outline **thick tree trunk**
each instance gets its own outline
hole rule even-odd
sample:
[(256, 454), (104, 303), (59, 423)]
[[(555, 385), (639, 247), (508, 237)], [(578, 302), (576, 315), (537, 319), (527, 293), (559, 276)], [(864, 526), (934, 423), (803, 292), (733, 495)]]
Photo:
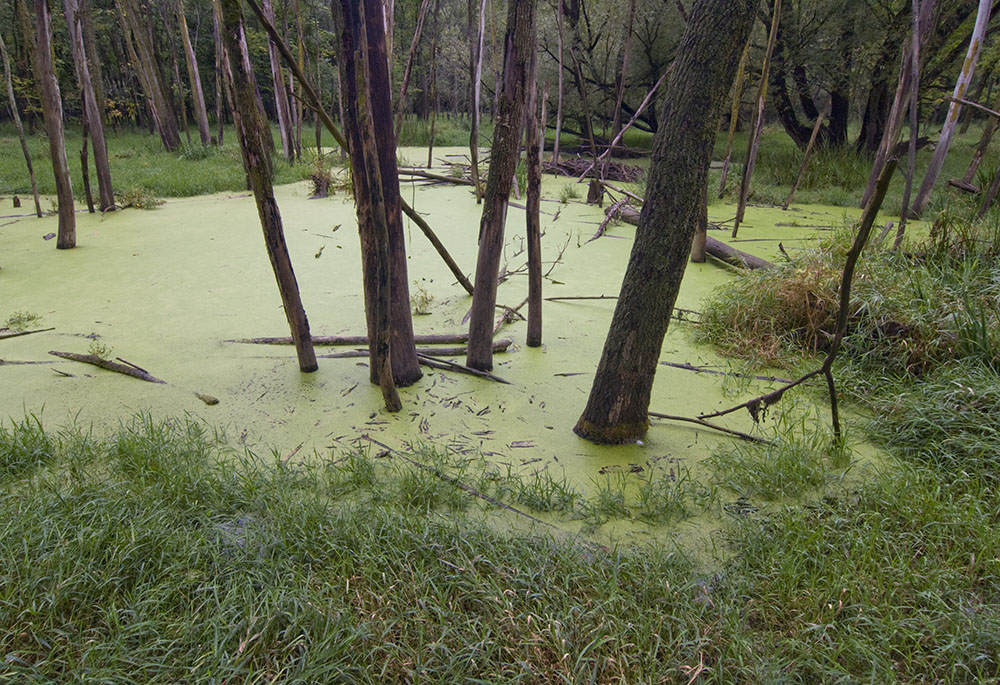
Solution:
[(75, 65), (87, 130), (93, 143), (93, 152), (98, 181), (100, 211), (115, 211), (115, 206), (109, 161), (102, 118), (102, 108), (98, 103), (90, 71), (88, 56), (86, 52), (82, 28), (85, 23), (82, 14), (83, 10), (78, 0), (63, 0), (71, 49)]
[(200, 138), (202, 145), (209, 145), (211, 137), (205, 100), (195, 53), (190, 38), (184, 7), (183, 0), (177, 0), (176, 10), (179, 23), (179, 29), (184, 48), (186, 65), (192, 97), (193, 107), (198, 126)]
[[(948, 151), (953, 133), (961, 111), (961, 104), (953, 100), (950, 105), (944, 126), (930, 163), (914, 202), (911, 214), (920, 217), (927, 205)], [(965, 60), (953, 93), (954, 98), (963, 98), (972, 79), (989, 21), (992, 8), (992, 0), (980, 0), (978, 7), (976, 20)]]
[(43, 217), (32, 163), (22, 122), (20, 117), (13, 87), (9, 57), (1, 34), (0, 36), (0, 55), (3, 61), (6, 86), (10, 111), (17, 130), (22, 152), (24, 156), (32, 190), (37, 218)]
[(528, 315), (526, 344), (530, 347), (537, 347), (542, 345), (542, 285), (543, 281), (541, 251), (540, 207), (541, 187), (541, 153), (537, 104), (537, 49), (532, 45), (527, 80), (528, 91), (525, 106), (525, 140), (527, 171), (526, 228), (528, 263)]
[(696, 0), (690, 12), (665, 95), (660, 128), (656, 134), (646, 198), (624, 281), (586, 408), (573, 430), (582, 437), (595, 442), (613, 444), (635, 442), (647, 432), (649, 400), (662, 343), (682, 279), (706, 187), (708, 168), (722, 109), (731, 86), (741, 52), (750, 30), (757, 0)]
[(285, 241), (280, 213), (274, 197), (267, 149), (263, 143), (265, 122), (254, 97), (254, 90), (246, 60), (239, 57), (244, 48), (240, 0), (221, 0), (222, 32), (226, 48), (232, 58), (235, 107), (233, 112), (245, 168), (251, 182), (263, 231), (265, 244), (275, 276), (292, 337), (295, 344), (300, 370), (304, 372), (315, 371), (318, 367), (311, 339), (308, 322)]
[[(380, 385), (388, 408), (400, 404), (393, 384), (410, 385), (421, 377), (413, 335), (409, 298), (404, 235), (401, 214), (391, 100), (381, 0), (365, 0), (361, 3), (342, 0), (333, 3), (338, 19), (342, 46), (340, 75), (343, 93), (345, 124), (347, 130), (362, 246), (367, 319), (372, 349), (372, 381)], [(386, 345), (384, 356), (381, 349), (383, 337)]]
[(62, 104), (59, 87), (53, 68), (50, 19), (46, 0), (35, 0), (35, 34), (34, 64), (35, 80), (39, 87), (56, 184), (59, 216), (57, 249), (69, 249), (76, 246), (76, 231), (73, 194), (65, 150), (62, 117)]
[(486, 371), (492, 369), (493, 315), (496, 303), (497, 277), (503, 244), (504, 228), (512, 179), (520, 152), (521, 130), (530, 54), (534, 49), (534, 0), (511, 0), (508, 7), (507, 26), (504, 42), (504, 68), (497, 115), (495, 119), (494, 138), (479, 236), (480, 240), (470, 324), (470, 335), (467, 365), (473, 368)]

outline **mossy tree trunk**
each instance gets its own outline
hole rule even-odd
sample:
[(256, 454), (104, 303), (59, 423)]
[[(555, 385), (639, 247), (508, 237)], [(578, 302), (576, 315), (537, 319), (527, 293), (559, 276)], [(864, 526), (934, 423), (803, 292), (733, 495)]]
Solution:
[(504, 42), (504, 65), (494, 132), (494, 136), (479, 235), (479, 247), (470, 324), (467, 363), (472, 368), (487, 371), (492, 369), (492, 354), (493, 316), (496, 303), (498, 269), (502, 250), (508, 201), (515, 169), (520, 152), (523, 111), (530, 56), (534, 49), (534, 0), (511, 0), (508, 7), (507, 26)]
[(659, 129), (655, 136), (652, 163), (636, 238), (587, 406), (574, 429), (577, 434), (593, 442), (613, 444), (635, 442), (647, 432), (649, 401), (662, 343), (682, 279), (706, 189), (707, 173), (721, 114), (758, 3), (754, 0), (697, 0), (692, 7), (668, 83)]
[(101, 211), (113, 211), (115, 206), (111, 175), (102, 117), (102, 107), (98, 103), (89, 65), (82, 28), (84, 23), (83, 12), (87, 10), (77, 0), (63, 0), (71, 49), (81, 94), (86, 130), (92, 140), (94, 159), (98, 181), (99, 203)]
[(64, 131), (62, 121), (62, 105), (59, 86), (53, 69), (50, 18), (46, 0), (35, 0), (35, 22), (34, 71), (40, 94), (56, 185), (59, 217), (57, 243), (57, 249), (69, 249), (76, 246), (76, 232), (73, 194), (64, 143)]
[(245, 168), (253, 190), (264, 236), (265, 244), (275, 276), (293, 341), (295, 345), (301, 372), (315, 371), (318, 367), (306, 316), (284, 237), (281, 216), (273, 193), (269, 152), (264, 144), (265, 120), (257, 104), (246, 60), (239, 57), (244, 48), (240, 0), (221, 0), (222, 34), (232, 67), (234, 98), (234, 117)]

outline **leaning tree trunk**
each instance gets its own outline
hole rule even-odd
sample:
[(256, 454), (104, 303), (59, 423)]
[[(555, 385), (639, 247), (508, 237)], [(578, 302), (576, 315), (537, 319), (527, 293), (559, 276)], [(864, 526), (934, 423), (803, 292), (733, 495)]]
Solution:
[(59, 223), (56, 248), (69, 249), (76, 246), (76, 232), (73, 194), (64, 143), (64, 133), (62, 121), (62, 105), (59, 87), (53, 68), (50, 19), (46, 0), (35, 0), (35, 34), (34, 65), (35, 79), (39, 86), (57, 191)]
[(696, 0), (690, 13), (665, 94), (660, 127), (657, 131), (645, 200), (631, 256), (586, 408), (573, 430), (582, 437), (598, 443), (619, 444), (640, 440), (647, 432), (649, 400), (662, 343), (682, 279), (707, 182), (707, 173), (722, 109), (732, 83), (742, 49), (750, 30), (757, 0)]
[[(947, 114), (946, 120), (930, 163), (915, 199), (911, 212), (912, 216), (920, 216), (926, 208), (949, 148), (952, 136), (960, 114), (962, 105), (953, 99)], [(976, 20), (965, 60), (954, 90), (953, 97), (957, 99), (964, 98), (968, 86), (972, 79), (989, 21), (992, 7), (992, 0), (980, 0), (978, 7)]]
[(479, 236), (479, 248), (470, 323), (467, 365), (473, 368), (487, 371), (492, 369), (492, 355), (493, 313), (496, 305), (497, 277), (503, 244), (504, 228), (513, 176), (520, 153), (522, 119), (530, 54), (534, 48), (534, 0), (511, 0), (509, 4), (505, 39), (504, 64), (490, 163)]
[(82, 29), (83, 22), (82, 11), (79, 0), (63, 0), (71, 50), (76, 69), (77, 80), (80, 87), (86, 127), (93, 144), (94, 160), (98, 178), (99, 204), (101, 211), (115, 211), (115, 204), (108, 155), (101, 112), (102, 108), (98, 104), (89, 66)]
[(243, 49), (242, 34), (242, 12), (240, 0), (221, 0), (222, 32), (226, 48), (231, 57), (232, 70), (235, 106), (233, 113), (246, 171), (250, 179), (264, 235), (265, 244), (275, 277), (298, 358), (300, 370), (304, 372), (315, 371), (318, 367), (311, 339), (308, 322), (285, 241), (280, 213), (274, 197), (267, 149), (263, 143), (265, 121), (254, 97), (254, 90), (246, 60), (238, 58)]
[(195, 53), (190, 38), (184, 7), (183, 0), (177, 0), (176, 10), (179, 22), (179, 29), (184, 47), (186, 66), (191, 90), (195, 116), (197, 122), (202, 145), (209, 145), (211, 138), (205, 100)]
[(0, 57), (3, 61), (6, 86), (10, 111), (17, 130), (29, 177), (34, 200), (36, 215), (41, 219), (42, 213), (30, 152), (27, 145), (25, 133), (18, 109), (12, 82), (12, 78), (9, 57), (1, 34), (0, 37)]

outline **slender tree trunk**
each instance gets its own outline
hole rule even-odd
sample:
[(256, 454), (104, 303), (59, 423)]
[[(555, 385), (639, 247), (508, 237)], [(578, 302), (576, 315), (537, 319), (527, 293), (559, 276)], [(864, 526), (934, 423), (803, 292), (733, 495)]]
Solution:
[(533, 39), (531, 48), (527, 81), (528, 90), (525, 105), (525, 141), (527, 170), (526, 229), (528, 261), (528, 315), (526, 344), (530, 347), (539, 347), (542, 343), (542, 276), (540, 209), (541, 187), (541, 156), (539, 128), (537, 109), (537, 50)]
[[(192, 142), (187, 115), (186, 93), (179, 69), (179, 62), (175, 45), (173, 39), (168, 39), (167, 42), (173, 73), (177, 96), (175, 111), (180, 112), (181, 128), (184, 133), (187, 145), (191, 146)], [(168, 33), (173, 33), (169, 19), (169, 11), (165, 4), (158, 4), (161, 19)], [(152, 30), (151, 22), (146, 24), (149, 32), (150, 45), (153, 45)]]
[(147, 98), (154, 124), (167, 151), (172, 152), (180, 147), (180, 138), (176, 116), (171, 107), (157, 67), (156, 57), (148, 35), (141, 20), (142, 14), (135, 0), (115, 0), (133, 67)]
[[(233, 112), (245, 168), (250, 178), (264, 235), (265, 244), (276, 280), (302, 372), (315, 371), (318, 367), (311, 339), (308, 321), (301, 299), (284, 236), (280, 213), (273, 194), (270, 171), (269, 152), (263, 144), (265, 122), (254, 98), (254, 90), (246, 59), (232, 59), (235, 106)], [(221, 0), (222, 32), (227, 50), (231, 56), (238, 56), (244, 49), (240, 0)]]
[(563, 43), (563, 4), (564, 0), (557, 0), (557, 41), (558, 81), (557, 106), (554, 143), (553, 147), (552, 162), (557, 168), (559, 164), (559, 153), (562, 121), (564, 86), (564, 67), (563, 62), (564, 58)]
[(177, 0), (176, 10), (179, 23), (179, 29), (184, 49), (186, 65), (192, 97), (193, 107), (198, 126), (200, 138), (202, 145), (209, 145), (211, 137), (205, 100), (195, 53), (190, 38), (184, 7), (183, 0)]
[[(293, 133), (290, 120), (290, 112), (287, 92), (276, 47), (272, 40), (268, 37), (268, 51), (271, 69), (275, 100), (275, 107), (277, 115), (283, 155), (286, 162), (291, 162), (293, 158)], [(266, 17), (274, 26), (275, 17), (271, 0), (263, 0), (262, 5)]]
[[(948, 151), (953, 133), (961, 111), (961, 104), (953, 100), (950, 105), (944, 126), (930, 163), (914, 202), (911, 214), (919, 217), (925, 210)], [(980, 0), (978, 7), (976, 20), (965, 60), (953, 93), (954, 98), (964, 98), (969, 84), (973, 76), (992, 9), (992, 0)]]
[(773, 13), (768, 42), (763, 64), (761, 80), (758, 91), (757, 106), (753, 117), (746, 156), (744, 164), (736, 214), (732, 234), (733, 238), (737, 237), (739, 226), (743, 219), (746, 205), (749, 197), (750, 185), (764, 122), (764, 108), (766, 99), (770, 62), (773, 54), (781, 16), (782, 0), (774, 0)]
[[(997, 129), (998, 121), (996, 117), (989, 117), (985, 125), (975, 152), (968, 168), (963, 176), (962, 181), (967, 184), (971, 184), (975, 178), (977, 172), (982, 160)], [(992, 104), (992, 109), (1000, 112), (1000, 92), (995, 100)]]
[[(305, 49), (303, 22), (299, 0), (293, 0), (293, 8), (296, 24), (299, 71), (305, 74), (307, 66), (307, 53)], [(296, 120), (295, 143), (296, 157), (301, 160), (302, 144), (301, 139), (304, 116), (303, 97), (301, 83), (294, 90), (291, 83), (292, 75), (289, 73), (290, 89), (298, 95), (294, 102), (297, 113)], [(318, 117), (316, 121), (318, 125)]]
[(826, 109), (817, 116), (810, 138), (804, 151), (802, 160), (799, 170), (787, 197), (783, 205), (782, 209), (787, 210), (805, 174), (809, 160), (820, 131), (823, 122), (829, 113)]
[(439, 101), (437, 89), (437, 53), (439, 18), (439, 0), (435, 0), (430, 65), (429, 69), (430, 77), (430, 86), (429, 95), (431, 108), (430, 119), (430, 128), (427, 163), (427, 168), (431, 168), (433, 164), (433, 151), (435, 139), (435, 132), (436, 118), (439, 107)]
[(101, 117), (102, 124), (107, 123), (105, 114), (106, 106), (106, 99), (102, 69), (102, 65), (98, 51), (91, 11), (91, 0), (80, 0), (78, 16), (80, 21), (84, 46), (84, 53), (87, 58), (91, 82), (95, 100)]
[[(76, 0), (63, 0), (71, 50), (76, 70), (77, 79), (81, 92), (81, 99), (85, 129), (85, 133), (89, 133), (93, 143), (94, 160), (97, 173), (99, 196), (99, 205), (102, 212), (115, 210), (115, 205), (107, 147), (104, 132), (102, 117), (90, 71), (90, 64), (85, 46), (84, 34), (82, 27), (85, 23), (83, 13), (88, 10)], [(92, 208), (92, 201), (88, 196), (88, 207)]]
[(502, 249), (508, 201), (514, 172), (520, 152), (521, 129), (530, 55), (534, 50), (534, 0), (511, 0), (508, 6), (503, 75), (497, 115), (495, 120), (494, 137), (480, 229), (480, 239), (470, 324), (467, 365), (475, 369), (487, 371), (492, 369), (493, 314), (496, 302), (497, 277)]
[[(920, 54), (925, 30), (920, 0), (912, 0), (912, 34), (910, 56), (910, 68), (911, 78), (909, 112), (909, 135), (907, 169), (904, 190), (901, 204), (900, 219), (892, 249), (898, 249), (904, 238), (912, 189), (916, 168), (916, 159), (919, 131), (919, 97), (920, 75)], [(925, 6), (934, 4), (934, 0), (924, 0)]]
[(213, 36), (215, 44), (216, 108), (216, 121), (218, 133), (216, 143), (219, 147), (223, 147), (224, 131), (224, 98), (223, 91), (228, 98), (230, 92), (226, 86), (228, 75), (228, 69), (224, 70), (223, 66), (227, 61), (226, 55), (219, 28), (218, 16), (213, 2)]
[[(373, 115), (375, 106), (371, 99), (370, 61), (375, 57), (368, 52), (366, 24), (376, 22), (376, 16), (367, 12), (372, 8), (373, 0), (339, 0), (331, 3), (341, 47), (338, 56), (342, 88), (345, 92), (345, 128), (349, 133), (350, 155), (362, 249), (366, 309), (372, 381), (380, 386), (387, 411), (397, 411), (402, 407), (392, 373), (391, 321), (391, 295), (388, 218), (383, 191), (383, 180), (377, 153)], [(379, 11), (377, 31), (385, 32)], [(386, 70), (385, 58), (382, 54), (383, 65)]]
[[(81, 138), (81, 150), (80, 154), (81, 166), (81, 174), (85, 200), (88, 209), (88, 213), (95, 213), (92, 191), (90, 183), (89, 174), (88, 135), (88, 121), (86, 109), (84, 108), (82, 113)], [(84, 96), (81, 91), (81, 100)]]
[(631, 42), (633, 31), (636, 1), (630, 0), (629, 18), (624, 42), (622, 62), (620, 73), (620, 78), (617, 89), (613, 116), (612, 129), (612, 139), (615, 138), (620, 130), (622, 122), (621, 117), (621, 108), (625, 90), (628, 71)]
[(9, 57), (1, 34), (0, 36), (0, 56), (3, 60), (6, 85), (10, 111), (17, 130), (31, 185), (37, 217), (42, 218), (42, 212), (34, 172), (23, 126), (18, 109), (13, 87)]
[(860, 207), (866, 207), (875, 191), (878, 179), (898, 139), (902, 127), (903, 115), (906, 110), (906, 103), (910, 99), (909, 86), (912, 77), (910, 55), (916, 43), (916, 37), (903, 50), (900, 62), (900, 71), (894, 97), (888, 116), (888, 121), (884, 127), (881, 141), (876, 151), (875, 159), (860, 203)]
[(726, 148), (720, 180), (718, 197), (723, 197), (730, 165), (733, 142), (739, 119), (743, 89), (746, 63), (750, 45), (748, 40), (742, 53), (733, 87), (733, 94)]
[(649, 179), (634, 246), (586, 409), (573, 429), (581, 436), (594, 442), (616, 444), (634, 442), (646, 435), (651, 389), (664, 337), (685, 268), (707, 183), (707, 173), (718, 125), (742, 49), (751, 28), (757, 0), (696, 0), (692, 6), (665, 94), (660, 127), (656, 133)]
[(425, 16), (431, 0), (422, 0), (418, 12), (414, 33), (412, 39), (396, 105), (397, 115), (395, 133), (398, 141), (406, 111), (406, 97), (411, 73), (422, 31)]
[[(482, 72), (482, 55), (484, 46), (485, 28), (486, 0), (479, 0), (478, 28), (470, 62), (472, 95), (472, 117), (470, 135), (470, 155), (472, 179), (473, 180), (477, 204), (482, 204), (482, 188), (478, 167), (480, 107)], [(469, 7), (471, 23), (471, 9), (473, 0), (470, 1)], [(471, 28), (470, 30), (470, 44), (471, 42)]]
[(59, 222), (56, 248), (69, 249), (76, 246), (75, 210), (71, 182), (65, 150), (62, 116), (62, 104), (59, 87), (53, 68), (50, 19), (46, 0), (35, 0), (35, 30), (34, 65), (35, 79), (39, 88), (55, 178), (57, 193)]

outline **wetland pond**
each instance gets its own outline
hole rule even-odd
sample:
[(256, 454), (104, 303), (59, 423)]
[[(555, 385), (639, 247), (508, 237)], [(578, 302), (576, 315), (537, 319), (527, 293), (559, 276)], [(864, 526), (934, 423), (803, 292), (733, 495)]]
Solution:
[[(321, 358), (318, 373), (299, 374), (292, 347), (229, 343), (234, 339), (289, 335), (265, 249), (253, 199), (247, 192), (168, 200), (152, 212), (130, 209), (102, 215), (78, 212), (78, 248), (61, 252), (43, 236), (56, 231), (57, 218), (14, 217), (9, 209), (0, 221), (0, 322), (20, 312), (41, 317), (33, 327), (53, 330), (0, 341), (0, 420), (9, 421), (37, 415), (49, 429), (76, 423), (106, 433), (141, 412), (156, 417), (192, 417), (224, 432), (234, 444), (287, 460), (322, 460), (356, 447), (378, 451), (375, 441), (395, 449), (426, 445), (528, 474), (545, 472), (581, 492), (592, 493), (612, 482), (683, 476), (708, 488), (726, 481), (710, 464), (712, 453), (733, 439), (689, 424), (654, 421), (643, 444), (603, 448), (580, 439), (570, 430), (585, 404), (615, 303), (614, 299), (545, 301), (542, 348), (524, 347), (525, 323), (518, 320), (503, 327), (497, 338), (511, 338), (513, 346), (496, 356), (494, 370), (508, 385), (425, 367), (422, 380), (400, 391), (404, 410), (386, 414), (378, 388), (369, 383), (365, 358)], [(361, 335), (365, 331), (359, 249), (353, 202), (343, 190), (324, 199), (310, 199), (306, 182), (276, 188), (292, 260), (313, 335)], [(604, 213), (578, 199), (559, 201), (575, 179), (544, 176), (542, 219), (545, 297), (616, 297), (632, 244), (634, 226), (612, 223), (603, 237), (591, 241)], [(419, 334), (462, 332), (471, 301), (419, 230), (405, 218), (415, 331)], [(750, 206), (735, 247), (770, 260), (781, 259), (779, 241), (790, 255), (814, 245), (823, 232), (857, 219), (860, 210), (794, 205), (788, 210)], [(733, 405), (773, 387), (768, 382), (659, 366), (650, 409), (688, 417)], [(403, 195), (427, 220), (467, 275), (474, 270), (480, 209), (467, 186), (402, 184)], [(609, 536), (703, 540), (706, 520), (721, 520), (744, 500), (722, 486), (716, 504), (665, 528), (622, 518), (601, 526)], [(499, 288), (498, 303), (516, 307), (527, 294), (524, 210), (510, 207), (503, 263), (509, 275)], [(660, 360), (726, 370), (734, 365), (693, 341), (692, 322), (672, 321)], [(688, 265), (677, 307), (698, 312), (704, 297), (733, 276), (731, 269), (712, 261)], [(53, 350), (87, 354), (95, 349), (145, 368), (166, 383), (157, 385), (48, 355)], [(883, 459), (869, 446), (852, 443), (849, 464), (830, 465), (823, 488), (840, 488)], [(811, 402), (819, 394), (806, 392), (792, 410), (802, 414), (801, 425), (828, 432), (828, 410)], [(758, 431), (745, 411), (719, 421), (735, 430)], [(709, 222), (729, 222), (736, 210), (729, 204), (711, 204)], [(563, 519), (558, 524), (572, 531), (582, 524)], [(317, 348), (320, 355), (346, 348)]]

